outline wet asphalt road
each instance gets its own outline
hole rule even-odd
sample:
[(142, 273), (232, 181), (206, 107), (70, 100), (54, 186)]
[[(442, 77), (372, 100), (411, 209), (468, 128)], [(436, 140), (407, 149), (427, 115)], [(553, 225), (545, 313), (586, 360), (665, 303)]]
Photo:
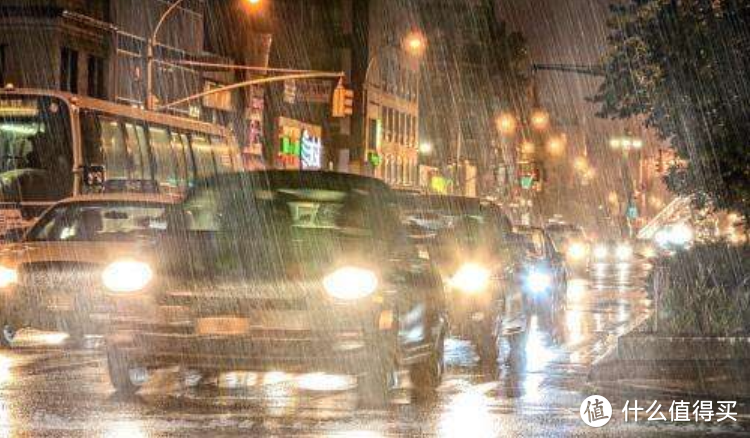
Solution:
[[(613, 347), (616, 337), (647, 316), (649, 304), (638, 274), (601, 272), (596, 278), (570, 280), (566, 314), (553, 318), (534, 316), (517, 352), (506, 351), (504, 363), (494, 368), (479, 366), (470, 344), (453, 338), (447, 342), (448, 374), (434, 398), (414, 399), (405, 380), (387, 407), (375, 409), (361, 406), (348, 378), (316, 375), (293, 376), (281, 373), (223, 375), (219, 382), (195, 387), (169, 369), (156, 375), (136, 399), (122, 399), (113, 393), (106, 374), (106, 360), (95, 344), (85, 349), (65, 348), (61, 334), (22, 333), (20, 348), (0, 352), (0, 437), (74, 436), (129, 437), (202, 436), (343, 436), (366, 437), (395, 436), (560, 436), (596, 434), (642, 436), (687, 432), (721, 434), (748, 430), (747, 417), (740, 414), (740, 424), (721, 423), (705, 426), (623, 422), (622, 407), (626, 397), (610, 389), (606, 394), (614, 406), (613, 420), (600, 430), (587, 427), (579, 418), (579, 405), (592, 391), (585, 380), (591, 363)], [(672, 402), (662, 398), (667, 406)]]

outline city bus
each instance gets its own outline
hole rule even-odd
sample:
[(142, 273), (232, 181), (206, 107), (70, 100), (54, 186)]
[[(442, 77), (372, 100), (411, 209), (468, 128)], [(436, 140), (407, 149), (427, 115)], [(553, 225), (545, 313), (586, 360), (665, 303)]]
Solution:
[(242, 166), (240, 150), (231, 132), (226, 128), (191, 119), (147, 111), (134, 107), (63, 92), (6, 87), (0, 91), (0, 240), (12, 238), (33, 222), (49, 205), (63, 198), (94, 192), (120, 192), (125, 191), (182, 194), (196, 178), (240, 170)]

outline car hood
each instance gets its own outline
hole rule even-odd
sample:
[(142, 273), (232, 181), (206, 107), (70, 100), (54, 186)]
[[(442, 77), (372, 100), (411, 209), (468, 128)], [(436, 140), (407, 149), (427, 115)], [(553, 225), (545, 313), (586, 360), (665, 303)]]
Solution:
[(149, 261), (155, 244), (150, 242), (21, 242), (4, 246), (0, 253), (0, 265), (10, 268), (17, 268), (24, 264), (33, 263), (56, 262), (71, 262), (104, 265), (119, 259), (135, 259)]

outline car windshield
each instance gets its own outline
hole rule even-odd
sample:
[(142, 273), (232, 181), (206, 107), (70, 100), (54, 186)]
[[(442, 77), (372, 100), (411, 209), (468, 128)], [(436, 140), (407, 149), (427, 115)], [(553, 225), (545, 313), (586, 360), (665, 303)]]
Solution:
[(547, 231), (556, 248), (564, 248), (571, 241), (582, 241), (586, 240), (586, 236), (582, 230), (577, 228), (548, 228)]
[(94, 202), (79, 202), (59, 205), (44, 214), (26, 236), (26, 241), (38, 241), (57, 242), (72, 241), (76, 242), (91, 241), (113, 241), (132, 240), (142, 236), (165, 231), (168, 227), (167, 214), (167, 205), (156, 203)]
[[(206, 268), (205, 275), (238, 276), (245, 278), (284, 278), (289, 268), (304, 266), (305, 275), (330, 267), (330, 263), (370, 254), (373, 258), (388, 242), (398, 226), (397, 216), (388, 213), (391, 209), (384, 195), (387, 191), (384, 185), (369, 183), (363, 178), (312, 172), (295, 176), (283, 171), (226, 176), (199, 182), (182, 205), (184, 225), (189, 244), (199, 245), (201, 262)], [(181, 233), (170, 233), (180, 239)]]

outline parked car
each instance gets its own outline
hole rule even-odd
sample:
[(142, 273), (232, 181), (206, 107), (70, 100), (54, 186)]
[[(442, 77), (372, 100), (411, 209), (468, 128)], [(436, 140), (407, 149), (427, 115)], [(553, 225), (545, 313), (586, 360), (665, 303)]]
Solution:
[(531, 304), (537, 311), (543, 310), (555, 313), (564, 309), (567, 295), (567, 271), (564, 257), (556, 248), (551, 238), (543, 228), (525, 226), (516, 228), (516, 232), (526, 237), (529, 260), (523, 271), (522, 278), (523, 287), (527, 297), (527, 303)]
[(394, 208), (392, 191), (379, 180), (355, 175), (324, 172), (267, 171), (224, 175), (196, 182), (173, 218), (183, 217), (170, 225), (156, 255), (138, 254), (109, 267), (104, 279), (118, 312), (106, 341), (110, 380), (118, 392), (135, 392), (155, 368), (178, 366), (209, 375), (227, 371), (321, 371), (355, 375), (361, 392), (369, 398), (386, 396), (396, 370), (406, 367), (417, 390), (431, 390), (439, 384), (443, 370), (443, 341), (447, 331), (442, 283), (434, 266), (420, 256), (406, 236)]
[(512, 337), (523, 332), (526, 326), (526, 312), (518, 275), (525, 258), (522, 247), (516, 245), (510, 222), (498, 205), (467, 197), (433, 195), (410, 199), (400, 198), (402, 220), (409, 224), (426, 226), (422, 218), (429, 216), (437, 219), (431, 221), (426, 233), (413, 233), (439, 268), (446, 287), (449, 319), (452, 334), (474, 341), (481, 360), (492, 363), (497, 360), (499, 341), (502, 337)]
[(100, 286), (99, 276), (106, 265), (126, 254), (148, 249), (153, 244), (150, 238), (165, 231), (167, 224), (166, 214), (169, 206), (179, 200), (171, 196), (121, 193), (101, 195), (87, 195), (60, 201), (45, 212), (17, 243), (5, 245), (0, 254), (0, 346), (11, 347), (17, 330), (27, 328), (67, 332), (75, 340), (80, 340), (87, 334), (102, 334), (107, 324), (109, 309), (107, 296)]

